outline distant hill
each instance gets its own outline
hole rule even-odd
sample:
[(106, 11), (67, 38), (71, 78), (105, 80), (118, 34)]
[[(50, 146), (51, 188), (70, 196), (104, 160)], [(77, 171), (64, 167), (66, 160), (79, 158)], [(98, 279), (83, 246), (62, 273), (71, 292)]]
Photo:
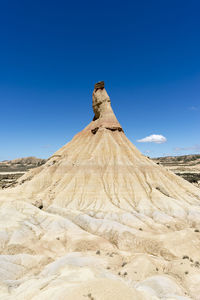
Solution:
[(38, 167), (42, 165), (46, 162), (46, 159), (42, 159), (34, 157), (26, 157), (24, 158), (20, 158), (12, 160), (5, 160), (1, 162), (0, 163), (0, 188), (6, 188), (16, 184), (17, 179), (23, 175), (25, 173), (31, 169), (34, 168)]
[(165, 165), (186, 165), (190, 166), (192, 165), (196, 165), (200, 164), (200, 154), (192, 154), (192, 155), (174, 156), (169, 156), (163, 157), (153, 158), (154, 161), (159, 162)]
[(168, 169), (174, 172), (175, 174), (180, 176), (197, 186), (200, 187), (200, 154), (190, 154), (192, 155), (174, 156), (170, 156), (154, 158), (152, 160), (158, 164), (160, 164), (164, 166)]
[(0, 172), (25, 172), (32, 168), (38, 167), (46, 162), (46, 159), (42, 159), (34, 157), (26, 157), (24, 158), (19, 158), (12, 160), (8, 160), (0, 162)]

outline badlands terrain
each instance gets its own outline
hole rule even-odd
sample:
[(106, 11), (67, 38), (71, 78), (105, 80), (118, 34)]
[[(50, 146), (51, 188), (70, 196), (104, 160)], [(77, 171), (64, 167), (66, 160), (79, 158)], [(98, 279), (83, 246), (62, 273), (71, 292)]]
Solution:
[(93, 105), (94, 117), (90, 124), (48, 159), (46, 163), (31, 169), (18, 179), (14, 186), (4, 187), (0, 192), (0, 299), (31, 300), (63, 299), (98, 300), (121, 299), (152, 300), (176, 300), (200, 299), (200, 189), (163, 166), (161, 161), (153, 161), (141, 154), (127, 138), (111, 107), (110, 99), (104, 87), (104, 82), (96, 84), (93, 93)]

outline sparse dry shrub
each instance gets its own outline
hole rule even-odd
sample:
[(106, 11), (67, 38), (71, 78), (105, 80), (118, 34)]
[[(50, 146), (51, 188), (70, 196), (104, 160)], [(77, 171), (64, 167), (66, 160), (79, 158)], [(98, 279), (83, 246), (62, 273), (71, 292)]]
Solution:
[(184, 259), (189, 259), (189, 256), (185, 255), (181, 258)]
[(123, 268), (127, 263), (128, 262), (123, 262), (122, 265)]

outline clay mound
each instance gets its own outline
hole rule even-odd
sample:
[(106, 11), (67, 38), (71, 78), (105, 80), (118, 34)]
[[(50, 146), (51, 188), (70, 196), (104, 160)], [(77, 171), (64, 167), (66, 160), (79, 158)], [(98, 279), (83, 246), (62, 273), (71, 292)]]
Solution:
[(100, 82), (95, 87), (93, 94), (94, 119), (84, 130), (79, 133), (66, 145), (59, 150), (43, 165), (30, 171), (20, 178), (17, 187), (0, 191), (0, 298), (4, 300), (9, 299), (41, 300), (48, 299), (107, 299), (137, 299), (145, 300), (200, 299), (200, 190), (188, 182), (143, 156), (126, 137), (122, 128), (112, 110), (109, 97), (104, 87), (104, 83)]
[(169, 215), (186, 217), (184, 210), (188, 210), (190, 204), (199, 205), (200, 193), (198, 189), (162, 167), (156, 164), (141, 154), (126, 137), (121, 126), (117, 120), (112, 110), (109, 97), (102, 83), (96, 85), (93, 94), (93, 108), (95, 116), (93, 120), (84, 130), (79, 133), (67, 144), (59, 150), (48, 160), (46, 164), (29, 172), (19, 180), (20, 185), (15, 192), (20, 195), (20, 199), (30, 200), (33, 203), (43, 205), (43, 207), (47, 207), (52, 204), (67, 208), (81, 210), (108, 211), (130, 211), (135, 210), (150, 215), (156, 210), (160, 210)]

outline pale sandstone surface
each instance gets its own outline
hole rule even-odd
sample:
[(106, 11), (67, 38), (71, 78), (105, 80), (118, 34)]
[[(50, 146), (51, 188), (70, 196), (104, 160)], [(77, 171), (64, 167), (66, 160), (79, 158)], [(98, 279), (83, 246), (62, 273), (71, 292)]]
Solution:
[(93, 94), (94, 120), (70, 142), (59, 150), (42, 166), (32, 170), (20, 178), (17, 187), (0, 191), (0, 299), (32, 300), (41, 299), (88, 299), (98, 300), (104, 299), (173, 300), (200, 299), (200, 190), (191, 184), (142, 155), (126, 137), (112, 110), (109, 97), (104, 87), (95, 88)]

